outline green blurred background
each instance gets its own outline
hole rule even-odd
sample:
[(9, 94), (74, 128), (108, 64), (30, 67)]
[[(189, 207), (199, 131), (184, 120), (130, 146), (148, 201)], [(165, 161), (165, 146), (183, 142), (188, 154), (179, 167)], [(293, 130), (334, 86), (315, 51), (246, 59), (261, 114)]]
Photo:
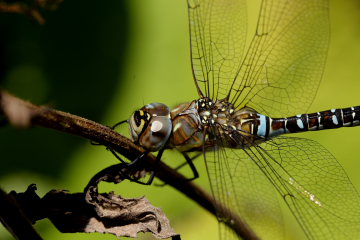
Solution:
[[(197, 97), (191, 74), (186, 0), (169, 0), (87, 1), (65, 1), (56, 12), (45, 13), (47, 23), (42, 26), (22, 16), (11, 14), (0, 14), (0, 86), (17, 95), (38, 104), (44, 104), (109, 125), (128, 118), (135, 109), (149, 102), (163, 102), (171, 106)], [(37, 127), (24, 130), (14, 129), (8, 126), (0, 129), (0, 186), (6, 190), (24, 191), (30, 183), (37, 183), (40, 196), (51, 189), (67, 189), (72, 192), (82, 191), (88, 180), (98, 171), (118, 161), (103, 147), (93, 146), (85, 139)], [(331, 40), (327, 64), (321, 85), (310, 112), (332, 108), (359, 105), (360, 77), (360, 3), (356, 0), (349, 1), (333, 0), (330, 5), (331, 29)], [(155, 205), (163, 209), (170, 219), (173, 226), (183, 239), (218, 239), (216, 220), (201, 208), (178, 192), (169, 187), (141, 186), (134, 184), (123, 183), (119, 185), (101, 184), (101, 191), (113, 191), (127, 197), (136, 197), (144, 195)], [(360, 128), (347, 128), (338, 130), (301, 134), (321, 143), (334, 154), (345, 169), (355, 186), (360, 190), (360, 157), (358, 153)], [(61, 234), (45, 220), (35, 225), (45, 239), (116, 239), (116, 236), (99, 234)], [(286, 231), (288, 239), (302, 239), (301, 231), (289, 222)], [(208, 189), (207, 179), (202, 160), (196, 162), (201, 177), (196, 182)], [(13, 238), (0, 226), (0, 240)], [(179, 161), (176, 153), (168, 153), (163, 160)], [(140, 234), (144, 238), (151, 238), (150, 234)]]

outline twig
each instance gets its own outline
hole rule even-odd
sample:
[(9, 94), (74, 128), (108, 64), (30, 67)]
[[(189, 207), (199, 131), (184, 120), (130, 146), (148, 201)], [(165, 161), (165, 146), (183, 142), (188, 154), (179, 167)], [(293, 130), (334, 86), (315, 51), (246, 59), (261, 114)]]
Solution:
[(45, 20), (41, 13), (41, 10), (48, 10), (46, 11), (54, 10), (61, 4), (63, 0), (35, 0), (31, 3), (24, 1), (17, 1), (9, 3), (0, 0), (0, 12), (22, 14), (36, 21), (40, 24), (44, 24)]
[(10, 195), (6, 194), (3, 190), (0, 189), (0, 220), (9, 231), (20, 240), (25, 239), (42, 240), (42, 239), (32, 226), (31, 222), (22, 211), (20, 207), (16, 203), (15, 199)]
[[(35, 125), (53, 129), (63, 132), (69, 133), (83, 137), (111, 148), (130, 160), (134, 160), (146, 150), (138, 146), (128, 139), (108, 127), (87, 119), (74, 115), (56, 110), (43, 106), (38, 106), (25, 101), (14, 96), (4, 91), (0, 91), (0, 112), (2, 112), (10, 123), (16, 127), (28, 127)], [(196, 202), (211, 213), (216, 216), (216, 209), (222, 209), (220, 215), (232, 220), (224, 223), (235, 231), (237, 235), (244, 239), (259, 239), (251, 228), (238, 216), (234, 214), (230, 209), (226, 209), (221, 203), (214, 201), (213, 197), (192, 182), (186, 181), (186, 178), (162, 162), (156, 164), (156, 177), (175, 188)], [(156, 157), (149, 153), (143, 160), (145, 169), (153, 169)]]

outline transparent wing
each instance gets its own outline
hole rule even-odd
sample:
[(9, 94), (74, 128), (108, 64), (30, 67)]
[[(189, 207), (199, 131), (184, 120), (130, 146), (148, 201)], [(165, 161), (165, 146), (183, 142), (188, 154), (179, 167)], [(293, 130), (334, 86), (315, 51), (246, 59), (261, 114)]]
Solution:
[(360, 235), (360, 198), (358, 193), (348, 178), (344, 170), (331, 153), (318, 143), (308, 139), (280, 137), (245, 151), (249, 157), (264, 166), (263, 171), (284, 199), (286, 203), (309, 239), (359, 239)]
[(188, 0), (189, 18), (191, 42), (192, 66), (196, 85), (200, 95), (216, 99), (228, 98), (238, 109), (246, 105), (254, 108), (258, 111), (276, 117), (287, 115), (292, 115), (306, 111), (315, 97), (321, 78), (325, 63), (328, 47), (329, 33), (328, 0), (300, 0), (296, 1), (280, 0), (262, 0), (257, 27), (245, 56), (243, 56), (246, 37), (246, 14), (245, 1), (239, 0)]
[(228, 86), (233, 80), (238, 70), (243, 55), (246, 37), (247, 20), (245, 0), (188, 0), (188, 9), (191, 44), (191, 53), (193, 73), (198, 92), (200, 96), (206, 96), (215, 99), (225, 96), (228, 92)]
[[(227, 208), (244, 220), (257, 235), (261, 239), (274, 239), (278, 240), (283, 238), (283, 221), (281, 212), (275, 190), (265, 175), (261, 173), (258, 166), (249, 157), (242, 149), (218, 148), (218, 146), (224, 145), (224, 139), (216, 139), (219, 141), (217, 146), (211, 151), (205, 152), (205, 160), (213, 196)], [(220, 225), (220, 231), (221, 239), (239, 239), (231, 230), (226, 227), (225, 223), (232, 220), (224, 218), (221, 214), (222, 210), (218, 208), (218, 218)], [(217, 129), (213, 129), (215, 134)]]
[(309, 239), (360, 239), (360, 198), (341, 166), (333, 156), (324, 148), (316, 142), (308, 139), (280, 137), (256, 146), (242, 150), (228, 149), (206, 154), (209, 176), (214, 196), (229, 208), (234, 209), (239, 216), (243, 217), (258, 234), (265, 239), (280, 239), (276, 237), (269, 237), (262, 225), (267, 225), (258, 221), (265, 217), (266, 222), (276, 215), (272, 215), (275, 198), (263, 179), (272, 185), (271, 189), (276, 189), (281, 195)]
[[(263, 0), (261, 6), (257, 27), (241, 66), (229, 92), (229, 100), (236, 108), (243, 107), (244, 105), (252, 107), (258, 111), (276, 117), (281, 117), (306, 112), (315, 97), (322, 75), (327, 55), (329, 35), (328, 0), (298, 0), (294, 1), (284, 0)], [(229, 42), (228, 48), (233, 48)]]

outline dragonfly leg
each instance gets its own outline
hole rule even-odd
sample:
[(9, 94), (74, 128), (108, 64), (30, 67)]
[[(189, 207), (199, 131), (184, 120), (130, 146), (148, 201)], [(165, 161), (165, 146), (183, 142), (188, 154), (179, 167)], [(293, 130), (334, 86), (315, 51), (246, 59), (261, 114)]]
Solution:
[[(142, 182), (137, 182), (144, 185), (151, 185), (153, 181), (156, 174), (156, 172), (153, 168), (150, 172), (150, 176), (146, 183)], [(161, 149), (160, 149), (156, 157), (156, 159), (154, 165), (155, 167), (154, 167), (156, 170), (156, 165), (160, 162), (162, 156), (165, 149), (165, 148)], [(132, 167), (137, 166), (137, 163), (141, 163), (142, 162), (138, 160), (142, 158), (147, 154), (149, 154), (146, 152), (142, 154), (131, 163), (130, 162), (129, 167)]]
[[(185, 162), (174, 168), (174, 170), (178, 171), (179, 170), (183, 167), (187, 165), (189, 165), (193, 173), (193, 177), (185, 179), (187, 180), (185, 181), (191, 181), (198, 178), (199, 176), (198, 172), (194, 164), (193, 165), (193, 160), (194, 160), (199, 157), (202, 153), (198, 153), (194, 156), (193, 157), (189, 157), (187, 153), (182, 152), (182, 154), (186, 160)], [(163, 184), (155, 184), (155, 186), (163, 187), (164, 186), (168, 184), (164, 183), (161, 183)]]
[(198, 153), (194, 156), (190, 158), (188, 154), (184, 152), (182, 152), (182, 154), (184, 157), (186, 161), (186, 162), (181, 165), (180, 165), (174, 170), (179, 170), (181, 168), (185, 165), (188, 164), (193, 173), (193, 177), (192, 178), (188, 178), (187, 181), (191, 181), (199, 177), (198, 171), (197, 170), (193, 162), (193, 160), (199, 157), (202, 153)]
[[(141, 162), (140, 160), (149, 153), (147, 152), (145, 152), (138, 156), (134, 161), (130, 162), (130, 163), (123, 160), (112, 148), (108, 148), (108, 150), (122, 163), (120, 164), (125, 164), (126, 168), (134, 172), (137, 168), (140, 169), (141, 167)], [(143, 182), (136, 179), (134, 179), (129, 176), (126, 178), (133, 182), (135, 182), (144, 185), (150, 185), (154, 179), (155, 173), (153, 170), (150, 172), (150, 176), (147, 182)]]
[[(107, 147), (108, 150), (122, 163), (126, 164), (128, 166), (132, 165), (135, 161), (137, 161), (139, 157), (134, 160), (134, 162), (129, 163), (123, 160), (111, 147)], [(142, 155), (139, 156), (143, 157), (143, 153)]]
[(84, 192), (94, 191), (90, 188), (97, 190), (97, 185), (102, 181), (108, 182), (112, 182), (116, 184), (121, 182), (125, 180), (129, 180), (129, 181), (141, 184), (146, 184), (138, 179), (142, 178), (141, 177), (141, 169), (139, 172), (137, 169), (131, 168), (128, 167), (128, 164), (120, 163), (113, 165), (102, 170), (93, 176), (85, 188)]
[(122, 120), (124, 121), (121, 121), (117, 123), (111, 127), (110, 128), (114, 130), (115, 128), (122, 124), (127, 122), (127, 120)]
[[(186, 153), (182, 153), (182, 154), (186, 160), (186, 161), (181, 164), (173, 169), (177, 171), (179, 170), (185, 166), (189, 164), (188, 161), (192, 161), (199, 157), (202, 153), (198, 153), (194, 156), (190, 158)], [(197, 172), (196, 169), (195, 172)]]

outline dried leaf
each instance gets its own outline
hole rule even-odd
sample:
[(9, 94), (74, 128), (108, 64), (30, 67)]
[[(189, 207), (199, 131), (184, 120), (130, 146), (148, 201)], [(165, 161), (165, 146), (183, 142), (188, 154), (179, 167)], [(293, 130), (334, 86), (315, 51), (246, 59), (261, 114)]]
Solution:
[(95, 193), (91, 194), (77, 193), (72, 194), (62, 190), (53, 190), (48, 193), (41, 199), (35, 194), (36, 187), (32, 184), (25, 193), (17, 193), (13, 191), (9, 194), (15, 199), (21, 210), (25, 213), (27, 218), (33, 223), (44, 218), (48, 218), (59, 231), (66, 233), (81, 232), (85, 232), (89, 233), (93, 232), (108, 233), (113, 234), (119, 237), (123, 236), (136, 238), (138, 232), (150, 232), (157, 238), (163, 239), (173, 237), (180, 239), (171, 227), (169, 221), (161, 210), (151, 205), (149, 201), (143, 197), (126, 199), (119, 196), (113, 193), (107, 194), (99, 194)]
[(140, 198), (126, 199), (112, 193), (108, 195), (98, 195), (98, 203), (95, 203), (97, 215), (101, 218), (91, 218), (88, 224), (84, 230), (86, 232), (93, 232), (110, 233), (117, 236), (136, 237), (138, 232), (151, 232), (156, 238), (169, 238), (177, 235), (171, 227), (169, 221), (165, 215), (160, 209), (153, 206), (151, 204), (146, 198), (142, 197)]
[(126, 179), (132, 181), (136, 181), (145, 176), (146, 171), (139, 167), (132, 168), (123, 163), (120, 163), (106, 168), (95, 175), (90, 181), (85, 189), (86, 201), (94, 206), (95, 210), (100, 218), (92, 218), (89, 222), (85, 229), (85, 232), (94, 232), (111, 233), (117, 236), (136, 237), (138, 232), (151, 232), (156, 238), (170, 238), (178, 235), (173, 230), (170, 225), (169, 221), (161, 210), (151, 205), (151, 203), (144, 197), (138, 198), (126, 199), (112, 193), (108, 194), (98, 194), (98, 185), (101, 181), (112, 182), (116, 184), (121, 182)]

